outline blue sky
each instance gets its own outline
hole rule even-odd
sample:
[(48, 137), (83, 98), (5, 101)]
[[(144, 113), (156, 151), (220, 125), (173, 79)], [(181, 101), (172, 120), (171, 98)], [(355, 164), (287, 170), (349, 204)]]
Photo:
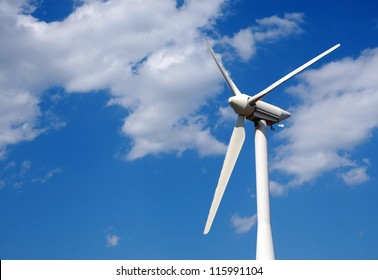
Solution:
[(204, 1), (60, 0), (3, 0), (0, 4), (0, 199), (0, 259), (254, 259), (256, 238), (255, 165), (254, 160), (253, 123), (246, 123), (247, 137), (211, 230), (206, 237), (202, 234), (235, 118), (227, 103), (230, 92), (204, 44), (204, 39), (208, 38), (241, 91), (253, 95), (333, 45), (341, 42), (341, 47), (298, 76), (271, 92), (264, 100), (290, 111), (293, 116), (285, 122), (285, 128), (269, 132), (269, 148), (272, 226), (276, 257), (280, 259), (378, 259), (377, 187), (378, 65), (378, 31), (377, 2), (370, 0), (341, 2), (317, 1), (236, 1), (216, 0)]

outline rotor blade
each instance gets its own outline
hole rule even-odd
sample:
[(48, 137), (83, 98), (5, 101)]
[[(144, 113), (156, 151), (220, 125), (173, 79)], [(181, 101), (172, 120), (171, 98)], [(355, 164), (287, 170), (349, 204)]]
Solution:
[(257, 94), (253, 96), (249, 99), (249, 104), (253, 104), (271, 91), (275, 88), (294, 76), (317, 61), (336, 49), (341, 45), (339, 43), (331, 48), (304, 64), (285, 76), (268, 87), (262, 91)]
[(207, 40), (205, 40), (205, 42), (213, 58), (222, 74), (232, 92), (233, 92), (234, 95), (237, 95), (242, 94), (233, 82), (230, 76), (227, 71), (224, 67), (222, 63), (216, 56), (213, 50)]
[(245, 139), (244, 116), (238, 114), (238, 118), (233, 131), (227, 151), (225, 158), (216, 189), (212, 203), (209, 213), (204, 231), (204, 235), (208, 233), (210, 229), (225, 190), (231, 174), (234, 167), (239, 154)]

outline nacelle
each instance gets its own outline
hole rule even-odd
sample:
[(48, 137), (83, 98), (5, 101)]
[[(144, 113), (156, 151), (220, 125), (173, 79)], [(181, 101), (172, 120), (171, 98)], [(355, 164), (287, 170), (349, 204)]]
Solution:
[(261, 120), (266, 120), (268, 125), (272, 125), (290, 117), (290, 113), (278, 107), (262, 101), (260, 99), (251, 105), (249, 102), (250, 96), (243, 94), (230, 97), (228, 101), (236, 113), (240, 115), (244, 115), (247, 119), (253, 121)]
[(260, 120), (258, 119), (266, 120), (268, 125), (272, 125), (290, 117), (291, 115), (290, 113), (278, 107), (268, 103), (259, 100), (252, 106), (248, 104), (249, 106), (254, 107), (254, 111), (253, 111), (252, 115), (245, 117), (249, 120), (254, 121)]

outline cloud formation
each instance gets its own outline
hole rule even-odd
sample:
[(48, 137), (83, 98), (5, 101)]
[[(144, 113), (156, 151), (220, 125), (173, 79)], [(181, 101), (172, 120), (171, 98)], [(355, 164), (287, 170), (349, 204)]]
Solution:
[(337, 170), (342, 174), (341, 178), (349, 185), (355, 185), (365, 182), (370, 178), (367, 174), (366, 159), (353, 159), (350, 152), (356, 147), (367, 142), (378, 125), (378, 111), (375, 106), (378, 102), (378, 80), (375, 74), (378, 67), (378, 48), (364, 50), (358, 58), (347, 58), (334, 62), (328, 63), (319, 69), (307, 71), (299, 76), (299, 84), (288, 89), (289, 93), (300, 99), (300, 105), (295, 109), (289, 122), (290, 126), (280, 133), (280, 137), (288, 143), (281, 146), (276, 150), (275, 158), (272, 162), (272, 169), (280, 171), (291, 176), (288, 186), (293, 187), (310, 182), (326, 172)]
[(238, 215), (233, 215), (231, 218), (231, 223), (234, 228), (236, 233), (244, 233), (249, 231), (252, 227), (256, 225), (257, 221), (257, 214), (253, 214), (253, 215), (245, 217), (242, 217)]
[(238, 55), (243, 61), (247, 61), (253, 57), (256, 53), (256, 49), (260, 44), (273, 43), (283, 38), (290, 36), (301, 34), (303, 32), (301, 25), (304, 21), (304, 14), (300, 13), (285, 13), (283, 17), (276, 15), (267, 18), (257, 19), (255, 24), (250, 27), (241, 30), (233, 35), (232, 37), (224, 36), (221, 41), (223, 44), (227, 44), (233, 47)]
[(118, 245), (120, 238), (120, 237), (114, 234), (108, 234), (106, 237), (106, 246), (109, 247), (114, 247), (118, 246)]
[(197, 1), (187, 1), (180, 9), (176, 9), (174, 1), (152, 1), (147, 5), (138, 1), (80, 1), (80, 5), (64, 21), (48, 23), (42, 22), (25, 13), (28, 1), (3, 1), (0, 5), (0, 35), (1, 39), (0, 70), (0, 113), (2, 117), (0, 127), (4, 133), (0, 136), (0, 149), (3, 154), (7, 145), (33, 139), (44, 131), (38, 128), (38, 122), (42, 115), (38, 103), (42, 91), (56, 85), (62, 86), (68, 92), (87, 92), (95, 90), (108, 90), (111, 96), (109, 104), (122, 106), (130, 112), (121, 131), (131, 139), (131, 146), (127, 159), (134, 159), (150, 154), (173, 151), (181, 152), (187, 149), (196, 149), (202, 154), (224, 153), (225, 145), (214, 138), (204, 122), (196, 114), (207, 99), (218, 92), (220, 79), (212, 65), (200, 38), (200, 28), (211, 27), (215, 18), (221, 15), (221, 7), (223, 0), (208, 1), (204, 4)]
[[(189, 149), (198, 151), (199, 155), (223, 154), (227, 147), (213, 136), (206, 117), (200, 110), (221, 91), (223, 81), (204, 46), (203, 39), (209, 31), (214, 30), (217, 20), (223, 15), (222, 8), (226, 0), (197, 1), (187, 0), (177, 9), (175, 1), (149, 1), (148, 5), (144, 2), (132, 0), (112, 1), (88, 0), (75, 1), (75, 10), (62, 21), (46, 23), (34, 18), (30, 13), (33, 9), (27, 0), (5, 0), (0, 3), (0, 111), (1, 119), (0, 156), (4, 156), (7, 145), (32, 140), (46, 130), (41, 119), (46, 118), (46, 113), (41, 111), (39, 104), (42, 92), (54, 86), (63, 87), (68, 94), (104, 90), (110, 94), (109, 104), (123, 107), (129, 113), (123, 121), (122, 132), (131, 141), (125, 158), (131, 160), (162, 153), (181, 153)], [(289, 14), (281, 18), (277, 16), (257, 21), (256, 38), (261, 42), (292, 35), (299, 27), (301, 15)], [(244, 60), (252, 57), (254, 46), (251, 35), (252, 29), (242, 30), (228, 41)]]
[(55, 176), (63, 172), (61, 168), (56, 168), (48, 169), (42, 166), (33, 166), (32, 162), (28, 160), (25, 160), (21, 162), (17, 162), (13, 161), (0, 165), (1, 169), (0, 174), (0, 188), (10, 188), (19, 191), (21, 191), (24, 185), (28, 185), (29, 183), (38, 184), (44, 184), (49, 182)]

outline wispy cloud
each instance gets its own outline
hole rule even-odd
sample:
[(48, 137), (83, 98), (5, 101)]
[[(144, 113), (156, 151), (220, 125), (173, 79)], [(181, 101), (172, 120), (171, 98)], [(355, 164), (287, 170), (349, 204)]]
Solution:
[(313, 181), (324, 173), (334, 170), (343, 170), (344, 175), (340, 177), (348, 184), (359, 184), (365, 182), (369, 179), (366, 170), (365, 163), (360, 164), (361, 160), (354, 159), (351, 151), (356, 147), (368, 141), (374, 129), (378, 127), (378, 112), (376, 108), (378, 103), (378, 80), (375, 74), (378, 67), (378, 49), (367, 49), (357, 58), (346, 58), (336, 62), (329, 63), (316, 70), (310, 70), (299, 76), (299, 85), (289, 88), (289, 92), (301, 100), (300, 105), (295, 109), (289, 122), (289, 126), (278, 135), (288, 143), (277, 148), (275, 158), (272, 162), (272, 169), (291, 175), (290, 186), (296, 186)]
[(300, 34), (303, 32), (301, 25), (304, 21), (304, 13), (285, 13), (283, 17), (280, 17), (277, 15), (257, 20), (257, 25), (253, 29), (255, 38), (257, 42), (274, 42), (285, 37), (293, 35)]
[(114, 247), (118, 246), (119, 243), (121, 238), (118, 234), (116, 234), (113, 226), (108, 226), (104, 231), (106, 234), (106, 247)]
[(359, 185), (369, 180), (369, 176), (367, 174), (367, 167), (365, 166), (361, 166), (359, 167), (358, 167), (351, 169), (345, 173), (340, 174), (340, 176), (344, 182), (348, 185), (352, 186)]
[(236, 118), (235, 116), (235, 112), (233, 110), (230, 106), (225, 106), (227, 107), (220, 107), (218, 110), (218, 115), (219, 117), (217, 121), (217, 126), (221, 125), (221, 124), (230, 122), (234, 123)]
[(60, 168), (55, 168), (50, 170), (43, 176), (38, 178), (32, 179), (32, 182), (36, 183), (40, 183), (43, 184), (49, 181), (53, 176), (62, 172), (62, 169)]
[(120, 242), (120, 237), (118, 235), (114, 234), (108, 234), (106, 237), (106, 246), (109, 247), (114, 247), (118, 246), (119, 240)]
[(285, 188), (285, 186), (275, 181), (270, 181), (269, 185), (270, 187), (270, 194), (272, 194), (272, 196), (278, 197), (285, 196), (287, 193), (287, 188)]
[(242, 217), (238, 215), (233, 215), (231, 218), (231, 223), (234, 228), (236, 233), (244, 233), (249, 231), (252, 227), (256, 225), (257, 221), (257, 214), (253, 214), (252, 216)]
[(35, 183), (42, 184), (46, 183), (54, 176), (62, 172), (62, 168), (53, 168), (46, 172), (46, 167), (35, 167), (30, 160), (25, 160), (19, 163), (14, 161), (10, 162), (0, 162), (0, 174), (1, 178), (0, 183), (0, 188), (10, 187), (14, 189), (19, 191), (23, 188), (30, 183)]
[(29, 181), (31, 173), (32, 165), (31, 161), (27, 160), (25, 160), (19, 163), (18, 163), (14, 161), (10, 162), (4, 162), (2, 163), (3, 167), (2, 166), (0, 174), (1, 178), (1, 188), (3, 188), (9, 186), (16, 190), (20, 191), (22, 188), (25, 182)]
[(303, 33), (302, 32), (301, 24), (304, 22), (304, 14), (300, 13), (287, 13), (282, 17), (277, 15), (265, 18), (257, 19), (255, 24), (250, 27), (243, 29), (236, 33), (231, 37), (225, 36), (221, 39), (221, 43), (230, 45), (234, 48), (241, 59), (247, 61), (255, 55), (257, 47), (262, 44), (273, 43), (283, 38)]

